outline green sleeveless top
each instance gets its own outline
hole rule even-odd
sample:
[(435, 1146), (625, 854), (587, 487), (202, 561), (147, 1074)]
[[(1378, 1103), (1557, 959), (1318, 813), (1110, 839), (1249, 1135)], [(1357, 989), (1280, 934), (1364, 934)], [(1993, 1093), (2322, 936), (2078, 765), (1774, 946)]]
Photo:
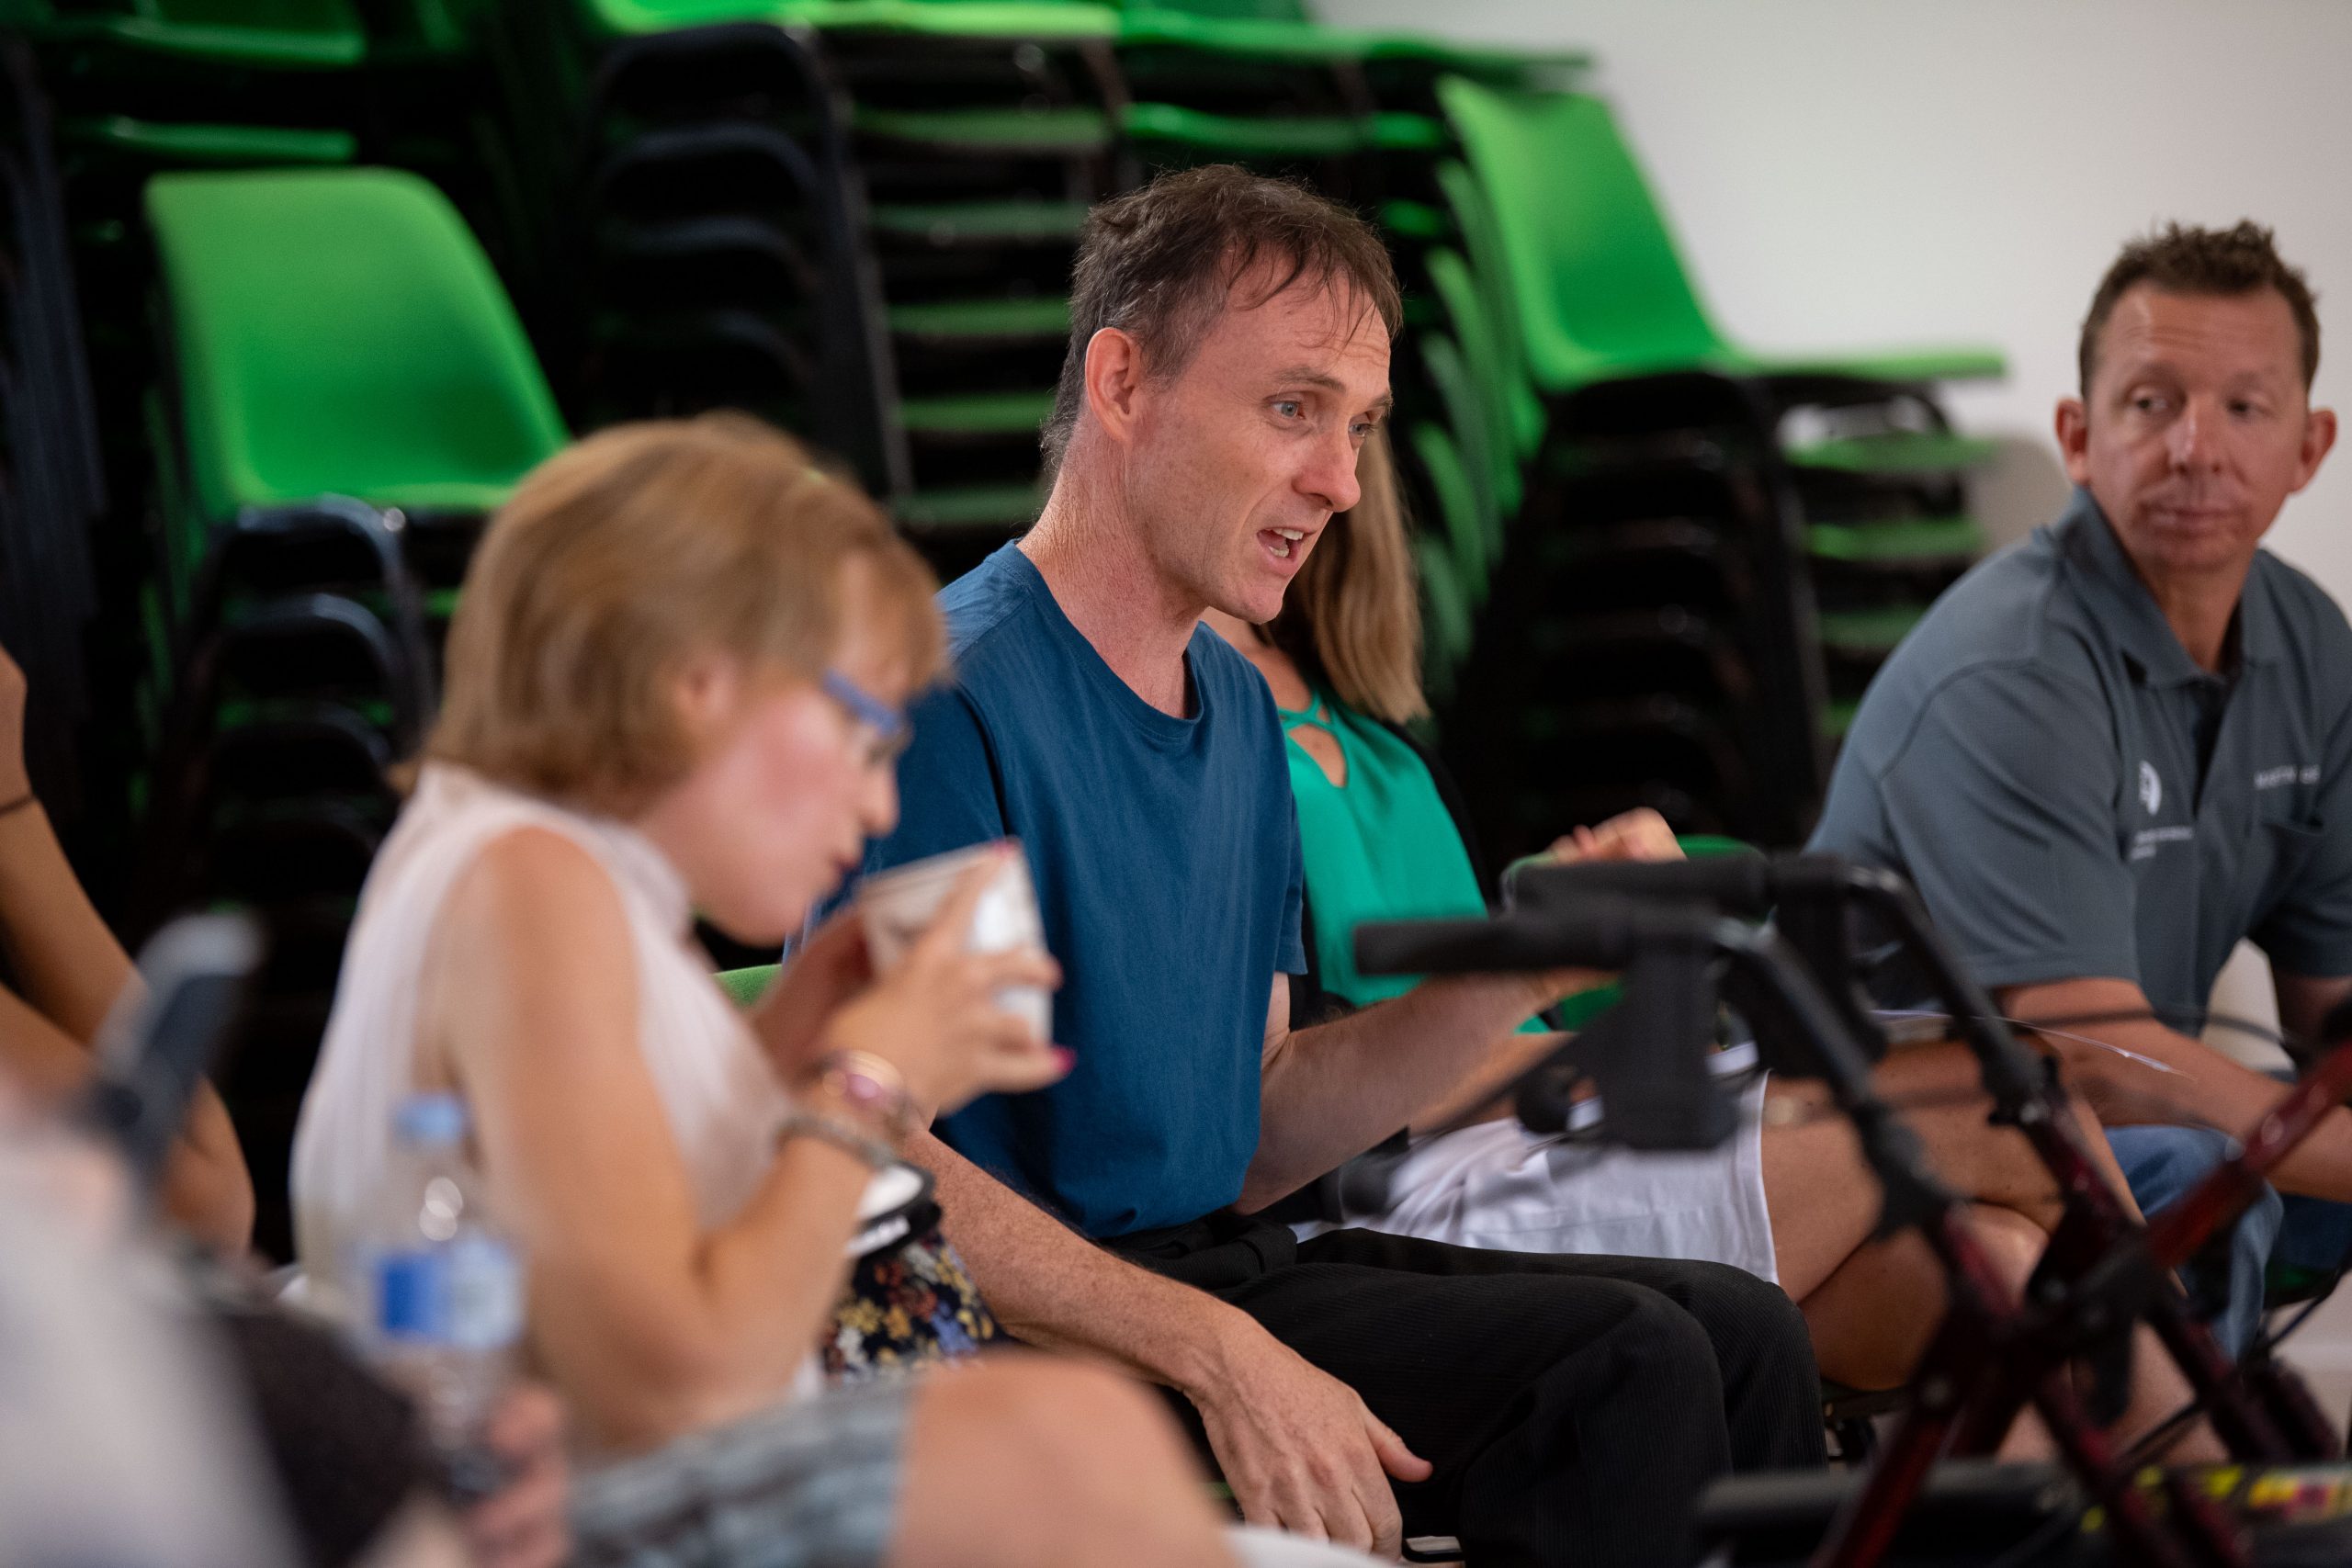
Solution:
[[(1402, 994), (1417, 984), (1419, 976), (1363, 976), (1356, 969), (1351, 940), (1355, 925), (1369, 920), (1480, 917), (1487, 909), (1457, 827), (1424, 761), (1403, 739), (1376, 721), (1343, 705), (1317, 684), (1306, 711), (1280, 710), (1298, 821), (1305, 876), (1313, 921), (1317, 976), (1324, 991), (1357, 1008)], [(1303, 728), (1323, 728), (1334, 737), (1345, 763), (1344, 784), (1335, 784), (1296, 738)]]

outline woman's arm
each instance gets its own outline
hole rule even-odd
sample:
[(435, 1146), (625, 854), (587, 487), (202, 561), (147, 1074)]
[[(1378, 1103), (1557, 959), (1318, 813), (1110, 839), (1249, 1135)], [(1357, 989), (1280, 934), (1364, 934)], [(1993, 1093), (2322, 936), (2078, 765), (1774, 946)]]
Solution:
[(639, 1045), (636, 960), (618, 893), (587, 852), (555, 832), (525, 829), (493, 842), (454, 888), (433, 938), (424, 981), (423, 1045), (451, 1070), (476, 1111), (476, 1135), (509, 1224), (530, 1258), (532, 1343), (596, 1442), (639, 1448), (758, 1407), (782, 1395), (814, 1347), (845, 1278), (844, 1250), (869, 1172), (854, 1156), (812, 1137), (786, 1140), (751, 1200), (722, 1227), (701, 1229), (686, 1170)]
[[(62, 1100), (86, 1081), (94, 1067), (88, 1050), (111, 1007), (137, 977), (132, 963), (85, 896), (40, 803), (32, 800), (21, 747), (26, 683), (14, 661), (0, 650), (0, 807), (27, 802), (0, 814), (0, 942), (31, 1007), (14, 998), (0, 1022), (0, 1065), (13, 1070), (42, 1095)], [(164, 1212), (190, 1234), (224, 1251), (243, 1251), (250, 1243), (255, 1204), (250, 1176), (224, 1105), (209, 1084), (199, 1084), (166, 1168), (161, 1198)]]

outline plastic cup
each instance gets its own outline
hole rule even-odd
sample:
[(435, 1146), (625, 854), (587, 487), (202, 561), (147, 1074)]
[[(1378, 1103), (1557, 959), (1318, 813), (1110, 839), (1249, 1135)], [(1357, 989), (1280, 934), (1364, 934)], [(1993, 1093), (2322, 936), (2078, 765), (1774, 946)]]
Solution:
[[(927, 929), (953, 891), (972, 867), (1000, 851), (999, 843), (1015, 845), (978, 900), (966, 942), (967, 952), (989, 953), (1045, 948), (1043, 931), (1026, 861), (1014, 840), (1007, 840), (933, 856), (869, 876), (860, 884), (856, 897), (873, 967), (878, 976), (895, 966)], [(1040, 1043), (1050, 1041), (1051, 994), (1040, 985), (1007, 986), (997, 992), (998, 1004), (1026, 1022)]]

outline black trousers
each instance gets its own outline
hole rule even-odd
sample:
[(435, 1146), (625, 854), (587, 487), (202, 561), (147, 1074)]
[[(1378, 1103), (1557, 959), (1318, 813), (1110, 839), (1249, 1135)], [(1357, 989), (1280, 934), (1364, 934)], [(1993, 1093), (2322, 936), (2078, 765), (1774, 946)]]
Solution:
[[(1781, 1289), (1729, 1266), (1665, 1260), (1477, 1250), (1358, 1230), (1335, 1231), (1300, 1244), (1281, 1225), (1221, 1214), (1170, 1231), (1112, 1244), (1134, 1262), (1205, 1290), (1246, 1312), (1308, 1360), (1351, 1386), (1435, 1472), (1429, 1481), (1395, 1487), (1408, 1535), (1457, 1535), (1474, 1568), (1524, 1564), (1667, 1565), (1691, 1561), (1693, 1510), (1705, 1485), (1727, 1472), (1820, 1466), (1826, 1461), (1817, 1374), (1803, 1317)], [(1178, 1400), (1196, 1442), (1207, 1450), (1199, 1417)]]

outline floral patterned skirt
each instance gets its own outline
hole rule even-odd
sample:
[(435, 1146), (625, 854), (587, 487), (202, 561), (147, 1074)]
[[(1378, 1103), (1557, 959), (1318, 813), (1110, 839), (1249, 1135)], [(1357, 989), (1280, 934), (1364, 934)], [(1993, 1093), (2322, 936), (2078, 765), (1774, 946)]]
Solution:
[(854, 1267), (820, 1353), (828, 1382), (851, 1385), (881, 1375), (967, 1358), (1002, 1334), (961, 1260), (940, 1230), (935, 1206), (913, 1225), (906, 1241), (862, 1258)]

